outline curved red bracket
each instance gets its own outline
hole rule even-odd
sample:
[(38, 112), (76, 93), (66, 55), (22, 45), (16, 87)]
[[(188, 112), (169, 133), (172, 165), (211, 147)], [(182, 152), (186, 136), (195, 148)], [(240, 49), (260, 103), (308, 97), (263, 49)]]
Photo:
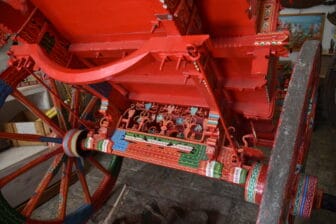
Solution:
[(121, 73), (142, 62), (148, 59), (152, 58), (149, 52), (145, 52), (139, 50), (120, 60), (119, 61), (110, 63), (102, 66), (98, 66), (93, 68), (83, 69), (72, 69), (66, 68), (57, 64), (49, 58), (44, 52), (39, 45), (35, 44), (22, 44), (24, 45), (13, 46), (11, 49), (12, 53), (17, 57), (22, 56), (28, 56), (32, 57), (36, 64), (49, 76), (57, 80), (68, 83), (79, 84), (87, 84), (94, 83), (111, 79), (114, 76)]

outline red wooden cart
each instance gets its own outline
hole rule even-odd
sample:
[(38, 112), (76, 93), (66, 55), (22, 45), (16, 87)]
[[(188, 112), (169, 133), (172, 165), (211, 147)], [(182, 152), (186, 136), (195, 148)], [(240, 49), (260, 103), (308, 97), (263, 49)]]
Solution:
[[(287, 55), (288, 32), (276, 30), (280, 7), (279, 0), (203, 0), (130, 0), (118, 1), (60, 0), (54, 1), (32, 0), (5, 0), (0, 2), (0, 19), (1, 43), (5, 44), (9, 38), (14, 43), (8, 52), (10, 56), (9, 66), (0, 76), (0, 108), (8, 95), (12, 95), (40, 118), (50, 127), (54, 136), (43, 136), (20, 133), (0, 132), (0, 137), (19, 140), (56, 143), (46, 153), (0, 179), (0, 188), (52, 157), (52, 164), (33, 194), (19, 212), (10, 206), (0, 194), (0, 219), (2, 223), (82, 223), (103, 204), (112, 190), (119, 172), (123, 156), (129, 158), (223, 180), (239, 185), (245, 189), (245, 198), (248, 202), (260, 204), (257, 223), (280, 223), (293, 222), (295, 216), (309, 217), (313, 208), (321, 208), (323, 193), (318, 189), (316, 177), (306, 175), (302, 173), (306, 154), (309, 147), (315, 113), (320, 54), (320, 47), (317, 41), (305, 42), (291, 76), (281, 76), (277, 69), (279, 57)], [(57, 120), (52, 120), (20, 93), (16, 86), (29, 75), (33, 75), (49, 92), (57, 112)], [(64, 170), (60, 182), (58, 213), (55, 220), (34, 220), (31, 216), (43, 196), (58, 169)], [(67, 215), (66, 206), (72, 171), (76, 171), (83, 190), (84, 199), (83, 206)], [(103, 177), (95, 192), (89, 191), (82, 162), (86, 161), (103, 173)], [(111, 163), (105, 168), (94, 156), (97, 151), (111, 157)], [(60, 90), (63, 82), (72, 88), (70, 100), (66, 101)], [(262, 149), (271, 151), (271, 157), (267, 157)], [(37, 72), (46, 74), (41, 77)]]

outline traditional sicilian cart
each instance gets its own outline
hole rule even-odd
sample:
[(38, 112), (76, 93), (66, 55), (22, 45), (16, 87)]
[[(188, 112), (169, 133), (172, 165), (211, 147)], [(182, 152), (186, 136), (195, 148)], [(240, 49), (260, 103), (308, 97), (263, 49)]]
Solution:
[[(0, 2), (0, 18), (1, 44), (5, 45), (10, 40), (14, 43), (9, 50), (9, 65), (0, 76), (0, 108), (4, 103), (6, 98), (11, 95), (24, 105), (49, 127), (53, 134), (46, 136), (34, 134), (0, 132), (1, 138), (48, 143), (52, 146), (44, 153), (10, 173), (0, 178), (0, 187), (4, 188), (16, 179), (48, 160), (52, 161), (46, 173), (42, 175), (40, 182), (19, 211), (12, 207), (5, 196), (0, 195), (0, 223), (82, 223), (101, 207), (113, 189), (124, 157), (221, 180), (238, 185), (245, 189), (245, 200), (259, 205), (258, 223), (293, 223), (295, 216), (309, 217), (313, 209), (324, 207), (333, 197), (322, 192), (318, 187), (317, 178), (303, 173), (306, 155), (310, 143), (315, 113), (320, 57), (320, 47), (318, 41), (308, 41), (304, 45), (291, 75), (284, 77), (278, 71), (279, 56), (287, 56), (288, 31), (276, 31), (280, 6), (279, 0), (136, 0), (113, 1), (67, 0), (48, 1), (44, 0), (6, 0)], [(51, 118), (24, 96), (16, 86), (29, 75), (33, 76), (49, 93), (57, 114), (56, 118)], [(31, 216), (41, 202), (58, 170), (63, 170), (58, 182), (59, 203), (55, 219), (35, 219)], [(75, 211), (67, 212), (66, 207), (73, 176), (79, 180), (84, 201)], [(85, 169), (87, 163), (101, 171), (101, 180), (95, 190), (89, 190)], [(97, 159), (96, 154), (104, 154), (109, 161), (109, 165), (104, 165)]]

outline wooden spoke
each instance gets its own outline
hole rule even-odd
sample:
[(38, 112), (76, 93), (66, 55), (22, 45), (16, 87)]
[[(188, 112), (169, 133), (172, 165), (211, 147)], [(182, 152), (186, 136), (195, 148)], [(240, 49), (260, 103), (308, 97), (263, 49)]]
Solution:
[(68, 193), (70, 181), (71, 173), (72, 171), (73, 159), (69, 157), (68, 158), (65, 164), (63, 164), (62, 176), (61, 181), (60, 188), (59, 201), (58, 214), (58, 218), (62, 219), (63, 220), (65, 218), (66, 212), (67, 203)]
[(21, 92), (20, 92), (16, 89), (14, 89), (12, 93), (13, 96), (24, 105), (32, 112), (38, 117), (42, 119), (58, 136), (62, 136), (63, 137), (65, 133), (65, 131), (63, 130), (49, 118), (39, 109), (28, 100), (27, 100), (25, 96), (23, 96)]
[(31, 161), (27, 164), (21, 167), (15, 171), (11, 173), (0, 179), (0, 188), (1, 188), (11, 181), (29, 170), (38, 165), (55, 156), (58, 154), (62, 153), (63, 151), (62, 147), (58, 147), (57, 149), (53, 150), (50, 152), (48, 152)]
[[(40, 78), (32, 73), (33, 76), (47, 89), (54, 98), (54, 100), (58, 102), (58, 104), (59, 104), (69, 111), (70, 116), (68, 117), (73, 117), (74, 120), (79, 122), (81, 124), (87, 128), (89, 128), (85, 122), (79, 118), (78, 113), (74, 112), (66, 103), (64, 103), (59, 94), (52, 89), (47, 86)], [(65, 124), (65, 120), (61, 122), (64, 122), (64, 126)], [(53, 87), (56, 88), (56, 86)], [(65, 117), (61, 118), (64, 119), (64, 118)]]
[(69, 121), (72, 127), (76, 127), (78, 122), (77, 121), (81, 119), (77, 119), (75, 118), (79, 118), (79, 107), (80, 97), (80, 93), (79, 89), (73, 87), (72, 90), (71, 108), (71, 110), (74, 112), (69, 115)]
[(95, 96), (92, 96), (92, 97), (89, 102), (86, 106), (82, 113), (81, 112), (81, 117), (79, 118), (83, 119), (87, 119), (87, 117), (92, 111), (98, 100), (99, 99)]
[(84, 169), (84, 168), (81, 163), (80, 159), (78, 159), (75, 161), (76, 171), (77, 175), (80, 181), (83, 191), (84, 199), (86, 203), (90, 204), (92, 203), (92, 199), (90, 193), (85, 176)]
[(54, 94), (50, 94), (51, 97), (54, 105), (57, 111), (57, 117), (60, 125), (63, 130), (66, 130), (67, 124), (66, 126), (66, 121), (64, 117), (64, 115), (62, 111), (62, 105), (60, 102), (60, 101), (63, 102), (57, 89), (56, 83), (55, 80), (51, 79), (50, 78), (49, 83), (51, 91), (49, 92), (53, 92), (57, 95), (55, 96)]
[(90, 86), (88, 85), (84, 85), (82, 86), (81, 87), (94, 96), (95, 96), (101, 99), (102, 100), (106, 100), (108, 99), (96, 90)]
[(14, 139), (23, 141), (40, 142), (52, 142), (61, 144), (62, 142), (62, 138), (57, 138), (41, 136), (42, 135), (28, 134), (14, 133), (0, 132), (0, 138), (9, 139)]
[(110, 174), (110, 172), (100, 164), (97, 160), (92, 157), (88, 157), (87, 159), (90, 164), (94, 166), (98, 169), (103, 173), (105, 174), (103, 175), (109, 176)]
[(25, 206), (21, 213), (26, 216), (30, 217), (32, 213), (38, 204), (39, 201), (43, 193), (46, 189), (48, 186), (50, 182), (58, 171), (62, 163), (62, 159), (66, 157), (62, 154), (56, 157), (48, 170), (45, 175), (36, 189), (34, 194), (33, 195), (29, 200)]

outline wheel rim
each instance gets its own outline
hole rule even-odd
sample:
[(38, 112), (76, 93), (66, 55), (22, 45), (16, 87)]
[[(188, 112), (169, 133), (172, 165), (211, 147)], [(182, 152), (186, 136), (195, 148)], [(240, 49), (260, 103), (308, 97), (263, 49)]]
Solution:
[[(308, 92), (308, 96), (307, 98), (305, 115), (304, 116), (305, 118), (302, 125), (303, 125), (302, 130), (300, 135), (301, 137), (300, 143), (298, 149), (299, 153), (298, 160), (296, 167), (295, 174), (298, 175), (299, 173), (303, 173), (305, 169), (306, 159), (307, 154), (310, 146), (311, 138), (313, 131), (314, 127), (317, 103), (318, 95), (318, 77), (314, 77), (311, 83), (312, 83), (310, 88)], [(287, 222), (289, 224), (294, 224), (296, 216), (290, 213), (288, 213)], [(295, 195), (291, 196), (295, 198)]]
[(312, 86), (308, 92), (309, 96), (307, 100), (307, 106), (304, 123), (303, 126), (301, 136), (301, 141), (298, 151), (299, 149), (299, 154), (298, 161), (296, 169), (296, 173), (303, 172), (305, 167), (307, 153), (310, 146), (311, 139), (314, 128), (315, 118), (317, 105), (318, 93), (318, 78), (316, 77), (312, 82)]
[[(71, 102), (66, 104), (59, 91), (59, 83), (51, 79), (43, 79), (26, 69), (18, 70), (14, 67), (10, 67), (0, 75), (0, 87), (2, 91), (0, 95), (0, 108), (2, 107), (8, 95), (10, 94), (49, 126), (54, 133), (54, 137), (33, 135), (21, 133), (13, 134), (12, 133), (0, 132), (0, 138), (16, 139), (41, 142), (52, 142), (56, 145), (34, 159), (3, 176), (0, 177), (0, 223), (84, 223), (95, 211), (101, 207), (112, 191), (121, 167), (122, 158), (114, 156), (107, 155), (104, 164), (94, 157), (93, 153), (85, 152), (80, 153), (80, 157), (71, 157), (66, 154), (61, 144), (67, 130), (75, 128), (81, 130), (95, 129), (96, 123), (89, 119), (97, 108), (97, 102), (100, 99), (95, 94), (81, 87), (76, 86), (72, 86)], [(10, 187), (12, 183), (21, 178), (32, 170), (42, 166), (46, 161), (50, 161), (51, 164), (47, 170), (42, 172), (42, 178), (32, 194), (21, 207), (21, 212), (17, 211), (8, 201), (5, 194), (1, 194), (3, 190)], [(34, 105), (23, 95), (16, 88), (17, 84), (30, 74), (32, 74), (45, 89), (50, 93), (53, 104), (57, 112), (57, 120), (56, 122), (46, 116), (38, 107)], [(56, 202), (54, 217), (34, 218), (34, 212), (39, 206), (44, 196), (51, 186), (55, 186), (55, 181), (59, 186), (57, 194), (58, 200), (51, 200)], [(82, 205), (69, 209), (69, 200), (71, 196), (70, 191), (74, 191), (71, 186), (75, 176), (80, 187), (77, 189), (82, 196)], [(90, 164), (90, 170), (95, 170), (100, 173), (100, 179), (98, 180), (94, 189), (89, 189), (88, 176), (85, 169), (84, 164)], [(80, 97), (90, 96), (86, 104), (81, 104)], [(56, 180), (58, 175), (60, 175), (59, 180)]]

